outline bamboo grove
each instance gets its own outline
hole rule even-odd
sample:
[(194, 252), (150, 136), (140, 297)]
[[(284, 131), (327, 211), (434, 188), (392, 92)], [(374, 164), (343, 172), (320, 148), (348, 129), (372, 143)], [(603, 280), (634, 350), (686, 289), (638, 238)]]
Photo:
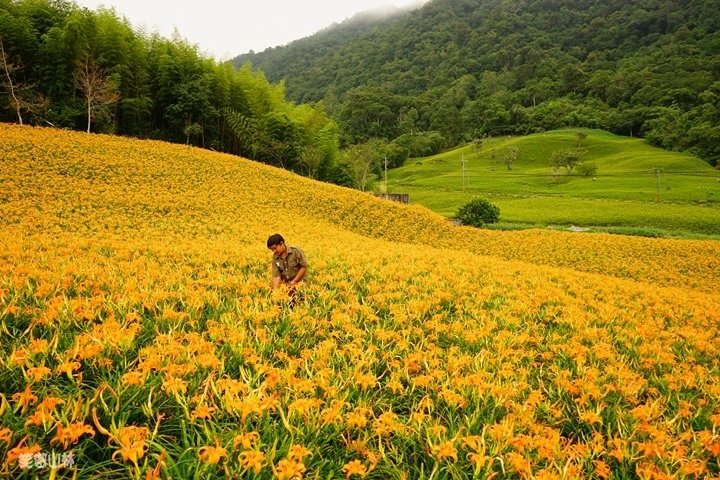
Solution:
[(0, 0), (0, 121), (42, 125), (170, 141), (241, 155), (308, 175), (326, 176), (337, 155), (338, 134), (335, 122), (329, 119), (320, 104), (296, 105), (286, 99), (282, 81), (271, 85), (261, 72), (253, 72), (249, 65), (240, 69), (206, 56), (178, 35), (169, 39), (134, 28), (113, 10), (105, 9), (91, 11), (72, 2), (44, 0)]

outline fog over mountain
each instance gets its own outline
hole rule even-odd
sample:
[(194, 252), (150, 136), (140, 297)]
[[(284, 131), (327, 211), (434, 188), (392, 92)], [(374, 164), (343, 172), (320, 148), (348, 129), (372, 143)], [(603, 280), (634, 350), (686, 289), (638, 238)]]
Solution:
[(345, 143), (361, 142), (372, 137), (391, 139), (415, 131), (438, 131), (449, 145), (483, 135), (519, 134), (568, 126), (599, 128), (624, 135), (643, 136), (656, 145), (673, 150), (689, 150), (716, 164), (720, 154), (720, 10), (714, 0), (628, 2), (621, 0), (433, 0), (418, 8), (388, 16), (361, 15), (285, 46), (239, 56), (232, 61), (237, 67), (248, 62), (274, 83), (283, 80), (289, 99), (299, 102), (323, 101), (329, 112), (343, 126)]

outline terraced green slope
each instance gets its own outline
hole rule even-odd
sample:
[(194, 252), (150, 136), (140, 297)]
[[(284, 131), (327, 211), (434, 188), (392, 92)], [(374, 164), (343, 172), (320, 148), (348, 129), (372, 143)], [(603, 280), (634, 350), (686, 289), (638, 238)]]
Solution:
[[(720, 172), (698, 158), (689, 155), (657, 149), (638, 139), (616, 136), (603, 131), (570, 129), (517, 137), (486, 139), (478, 152), (472, 144), (431, 157), (409, 160), (404, 167), (389, 172), (389, 191), (410, 193), (411, 202), (422, 204), (446, 216), (452, 216), (460, 206), (476, 195), (488, 197), (501, 208), (501, 222), (508, 224), (550, 225), (554, 224), (660, 230), (659, 234), (720, 234)], [(579, 142), (586, 151), (582, 162), (598, 167), (592, 176), (583, 176), (575, 169), (570, 175), (564, 170), (554, 176), (549, 162), (554, 151), (577, 148)], [(508, 169), (503, 160), (512, 146), (518, 149), (517, 161)], [(588, 136), (581, 141), (577, 135), (581, 132)], [(461, 169), (465, 159), (465, 176)]]

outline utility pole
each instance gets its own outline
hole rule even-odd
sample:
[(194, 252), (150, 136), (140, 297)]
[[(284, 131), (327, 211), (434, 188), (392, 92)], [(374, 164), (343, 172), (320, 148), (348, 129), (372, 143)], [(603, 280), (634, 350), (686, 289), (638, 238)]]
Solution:
[(657, 181), (657, 185), (656, 202), (660, 202), (660, 176), (663, 171), (659, 168), (655, 168), (654, 171), (655, 176), (656, 174)]
[(387, 194), (389, 193), (388, 189), (387, 170), (387, 154), (384, 154), (384, 172), (385, 190), (385, 194)]
[(466, 180), (466, 164), (464, 156), (464, 153), (461, 154), (462, 174), (462, 184), (463, 192), (465, 192)]

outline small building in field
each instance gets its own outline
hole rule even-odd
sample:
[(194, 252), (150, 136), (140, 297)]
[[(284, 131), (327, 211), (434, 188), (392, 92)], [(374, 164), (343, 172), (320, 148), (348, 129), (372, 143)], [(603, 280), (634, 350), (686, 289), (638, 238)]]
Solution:
[(375, 196), (379, 198), (383, 198), (389, 200), (401, 203), (408, 204), (409, 202), (409, 194), (398, 194), (380, 193), (376, 193)]

